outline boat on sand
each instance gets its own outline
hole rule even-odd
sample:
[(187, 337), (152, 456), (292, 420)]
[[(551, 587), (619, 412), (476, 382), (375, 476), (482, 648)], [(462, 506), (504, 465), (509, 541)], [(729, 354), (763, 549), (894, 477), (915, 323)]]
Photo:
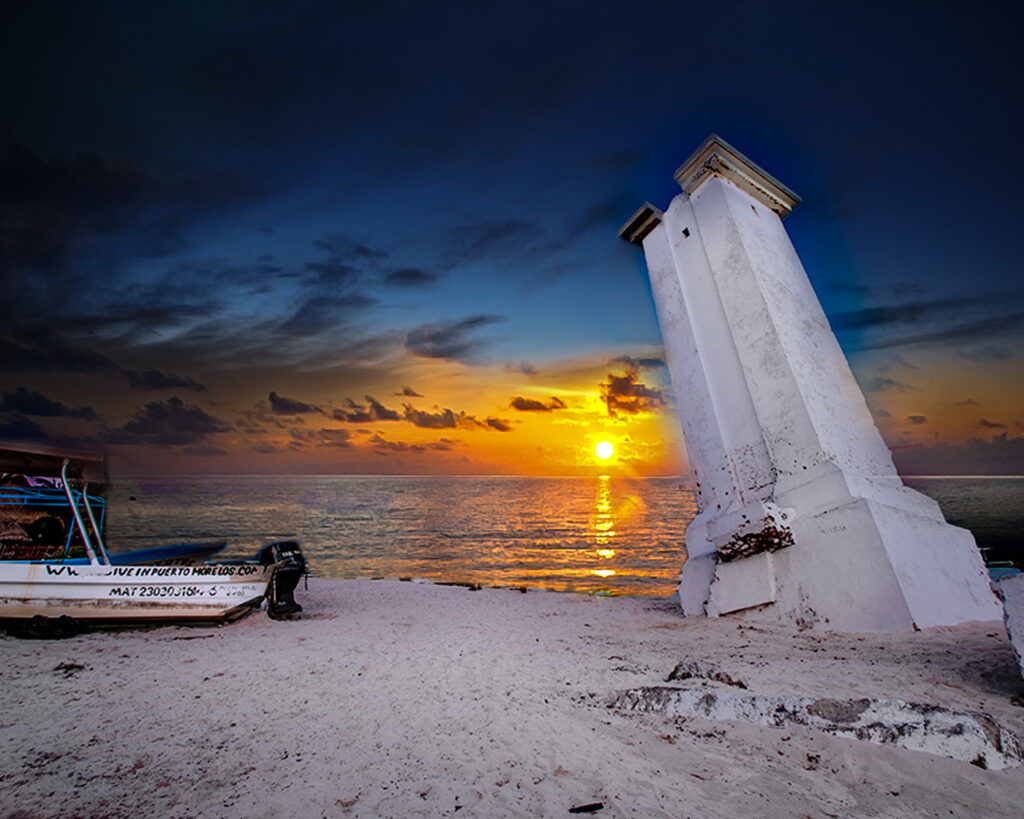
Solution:
[[(95, 496), (88, 495), (89, 482), (106, 481), (106, 463), (103, 455), (56, 450), (0, 447), (0, 469), (7, 483), (37, 500), (36, 507), (50, 520), (44, 525), (18, 527), (33, 541), (44, 543), (44, 530), (57, 531), (60, 518), (56, 511), (70, 517), (63, 554), (34, 558), (0, 560), (0, 620), (26, 621), (35, 618), (71, 618), (86, 624), (118, 625), (148, 623), (214, 623), (232, 620), (256, 608), (266, 596), (270, 617), (286, 618), (302, 610), (292, 595), (299, 580), (307, 571), (298, 542), (287, 540), (266, 544), (252, 560), (197, 563), (197, 555), (219, 551), (224, 543), (183, 544), (116, 555), (108, 554), (102, 538), (102, 517)], [(74, 546), (84, 549), (85, 557), (68, 557)], [(24, 477), (24, 487), (8, 479), (14, 474)], [(63, 504), (57, 507), (54, 495), (63, 494)], [(12, 518), (5, 520), (9, 531)]]

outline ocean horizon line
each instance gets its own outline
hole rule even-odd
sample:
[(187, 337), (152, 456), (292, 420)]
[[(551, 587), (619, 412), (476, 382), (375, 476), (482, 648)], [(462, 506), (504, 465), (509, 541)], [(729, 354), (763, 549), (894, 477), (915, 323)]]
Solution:
[[(620, 478), (646, 480), (678, 479), (692, 484), (692, 476), (680, 474), (661, 474), (647, 475), (606, 473), (586, 475), (541, 475), (498, 473), (399, 473), (347, 473), (293, 472), (193, 472), (168, 473), (120, 473), (113, 479), (188, 478), (374, 478), (416, 479), (431, 478), (473, 479), (486, 478), (518, 479), (591, 480), (595, 478)], [(977, 474), (911, 474), (898, 476), (903, 480), (932, 479), (952, 480), (973, 479), (1024, 479), (1024, 474), (1011, 473)]]
[(259, 472), (235, 473), (231, 472), (173, 473), (120, 473), (114, 476), (113, 480), (148, 478), (256, 478), (371, 478), (378, 479), (387, 478), (410, 479), (436, 478), (471, 479), (487, 478), (506, 479), (519, 479), (588, 480), (604, 478), (649, 479), (661, 480), (668, 479), (691, 480), (689, 476), (676, 474), (654, 475), (619, 474), (565, 475), (543, 475), (492, 473), (461, 473), (457, 474), (441, 473), (404, 473), (400, 474), (382, 473)]

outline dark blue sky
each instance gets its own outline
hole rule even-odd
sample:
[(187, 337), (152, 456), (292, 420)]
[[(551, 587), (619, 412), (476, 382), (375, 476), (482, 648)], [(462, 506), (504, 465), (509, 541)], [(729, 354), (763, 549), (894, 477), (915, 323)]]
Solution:
[[(187, 452), (213, 470), (248, 451), (282, 452), (281, 442), (267, 443), (268, 420), (292, 419), (290, 452), (308, 454), (309, 413), (275, 413), (271, 391), (325, 415), (422, 376), (435, 390), (413, 409), (514, 416), (512, 405), (449, 406), (464, 396), (443, 383), (550, 375), (537, 394), (589, 366), (661, 353), (641, 255), (616, 238), (616, 230), (645, 199), (664, 207), (677, 191), (672, 172), (714, 130), (802, 196), (805, 203), (785, 222), (890, 445), (963, 460), (1021, 465), (1024, 310), (1018, 250), (1024, 170), (1017, 159), (1021, 15), (1000, 5), (760, 3), (300, 3), (10, 3), (0, 37), (0, 301), (4, 352), (0, 352), (0, 437), (49, 439), (121, 449), (134, 467)], [(665, 374), (654, 368), (635, 375), (666, 391)]]

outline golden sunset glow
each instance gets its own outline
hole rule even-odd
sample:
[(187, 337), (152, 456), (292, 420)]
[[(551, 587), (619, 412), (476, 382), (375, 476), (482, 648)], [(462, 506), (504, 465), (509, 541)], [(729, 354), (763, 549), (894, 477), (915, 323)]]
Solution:
[[(686, 472), (678, 425), (669, 403), (625, 401), (633, 391), (666, 394), (664, 367), (631, 372), (628, 365), (599, 356), (551, 361), (526, 373), (502, 367), (472, 367), (442, 360), (411, 357), (386, 369), (341, 374), (335, 381), (325, 381), (320, 372), (295, 371), (278, 380), (273, 398), (236, 377), (200, 375), (212, 385), (205, 395), (220, 408), (217, 420), (233, 418), (229, 405), (239, 405), (239, 423), (227, 424), (216, 436), (219, 469), (256, 474), (263, 470), (324, 474), (500, 474), (590, 477), (597, 472), (622, 476), (678, 475)], [(116, 470), (152, 471), (152, 449), (140, 447), (115, 447)], [(189, 455), (169, 451), (162, 456), (166, 472), (189, 472)], [(116, 416), (116, 407), (97, 399), (94, 403), (99, 414)], [(651, 359), (659, 351), (641, 347), (632, 351), (634, 359)], [(84, 424), (80, 419), (58, 418), (55, 423)]]

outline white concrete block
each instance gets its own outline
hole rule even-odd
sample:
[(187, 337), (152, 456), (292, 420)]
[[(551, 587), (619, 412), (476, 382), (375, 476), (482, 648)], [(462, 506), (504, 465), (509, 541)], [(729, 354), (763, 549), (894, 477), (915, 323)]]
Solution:
[(763, 552), (748, 558), (727, 562), (718, 562), (715, 572), (715, 577), (710, 589), (711, 595), (705, 612), (710, 616), (717, 616), (774, 603), (776, 599), (776, 588), (774, 564), (771, 553)]

